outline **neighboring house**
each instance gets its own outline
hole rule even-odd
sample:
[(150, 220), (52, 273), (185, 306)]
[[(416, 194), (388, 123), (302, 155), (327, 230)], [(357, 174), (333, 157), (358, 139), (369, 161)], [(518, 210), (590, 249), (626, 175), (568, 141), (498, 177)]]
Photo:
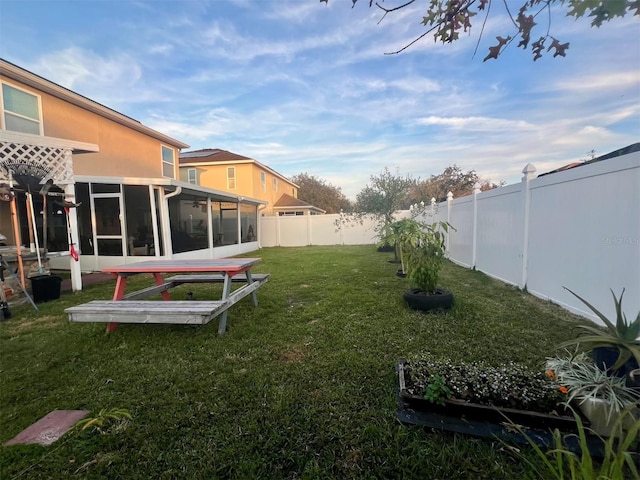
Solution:
[[(28, 192), (32, 192), (37, 236), (44, 240), (43, 223), (47, 224), (47, 249), (51, 254), (51, 267), (71, 269), (73, 289), (81, 288), (80, 271), (98, 270), (104, 267), (141, 260), (141, 257), (215, 258), (253, 251), (259, 248), (256, 236), (260, 200), (178, 181), (180, 150), (189, 146), (152, 129), (135, 120), (8, 62), (0, 59), (0, 194), (13, 190), (15, 201), (0, 201), (0, 230), (7, 238), (7, 245), (29, 245), (30, 225), (27, 207)], [(78, 261), (70, 260), (68, 224), (71, 228), (71, 243), (80, 254)], [(80, 205), (70, 209), (68, 220), (62, 204), (66, 201)], [(48, 189), (46, 217), (42, 215), (44, 203), (42, 193)], [(14, 224), (11, 211), (15, 208), (18, 218)]]
[(640, 142), (638, 142), (619, 149), (614, 151), (589, 160), (585, 160), (574, 162), (545, 173), (538, 175), (540, 177), (551, 174), (594, 163), (626, 155), (640, 151)]
[(180, 153), (180, 179), (185, 182), (225, 191), (239, 195), (256, 198), (265, 202), (266, 207), (260, 211), (261, 215), (275, 215), (274, 207), (284, 194), (297, 199), (298, 186), (285, 177), (269, 167), (251, 158), (220, 149), (203, 149), (194, 151)]
[(279, 216), (291, 216), (314, 215), (319, 215), (324, 214), (327, 212), (304, 201), (287, 194), (283, 194), (275, 204), (273, 209), (275, 214)]

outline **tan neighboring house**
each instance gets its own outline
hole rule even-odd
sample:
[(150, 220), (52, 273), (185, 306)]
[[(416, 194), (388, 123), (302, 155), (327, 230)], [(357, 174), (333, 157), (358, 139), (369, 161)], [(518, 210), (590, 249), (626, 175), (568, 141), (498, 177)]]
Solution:
[[(185, 182), (262, 200), (267, 206), (259, 211), (262, 216), (278, 215), (277, 205), (282, 202), (287, 203), (287, 198), (297, 199), (298, 186), (276, 171), (254, 159), (221, 149), (204, 149), (188, 152), (181, 152), (180, 157), (180, 179)], [(304, 207), (304, 211), (325, 212), (312, 206), (304, 204), (311, 208)]]
[[(34, 237), (49, 257), (51, 268), (71, 269), (73, 289), (81, 289), (80, 272), (137, 261), (142, 257), (215, 258), (253, 251), (259, 248), (257, 236), (258, 207), (264, 202), (249, 195), (217, 190), (179, 180), (179, 154), (188, 145), (148, 127), (133, 119), (0, 58), (0, 204), (0, 233), (7, 237), (5, 249), (21, 250), (17, 246), (29, 247)], [(78, 205), (65, 216), (65, 201)], [(70, 253), (71, 246), (79, 254), (77, 262)], [(29, 206), (30, 196), (34, 206), (32, 216)]]

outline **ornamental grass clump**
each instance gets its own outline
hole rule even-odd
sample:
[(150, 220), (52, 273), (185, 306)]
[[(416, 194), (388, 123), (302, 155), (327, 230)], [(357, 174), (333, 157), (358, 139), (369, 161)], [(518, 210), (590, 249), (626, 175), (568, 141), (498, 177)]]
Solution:
[(546, 362), (546, 375), (561, 388), (566, 390), (568, 394), (567, 402), (574, 401), (578, 406), (590, 399), (601, 399), (607, 406), (607, 423), (611, 420), (613, 413), (619, 414), (626, 409), (637, 407), (640, 403), (640, 393), (637, 389), (626, 386), (625, 378), (609, 375), (603, 371), (584, 353), (578, 353), (574, 355), (565, 350), (564, 355), (548, 358)]

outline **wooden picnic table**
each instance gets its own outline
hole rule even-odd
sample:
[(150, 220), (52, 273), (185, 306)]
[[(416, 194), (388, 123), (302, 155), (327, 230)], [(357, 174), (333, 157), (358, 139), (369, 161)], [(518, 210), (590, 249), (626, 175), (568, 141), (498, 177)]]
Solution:
[[(105, 268), (101, 271), (110, 273), (116, 277), (116, 284), (112, 301), (94, 301), (66, 309), (70, 321), (83, 322), (107, 321), (107, 332), (113, 332), (119, 323), (206, 323), (220, 314), (218, 334), (223, 334), (226, 329), (227, 312), (229, 308), (247, 295), (251, 295), (254, 305), (258, 305), (256, 290), (268, 280), (269, 274), (252, 275), (251, 270), (254, 265), (260, 262), (261, 258), (223, 258), (221, 259), (161, 259), (145, 261)], [(180, 284), (191, 283), (219, 283), (223, 283), (222, 298), (218, 301), (176, 301), (171, 299), (169, 289)], [(156, 285), (126, 294), (127, 279), (131, 276), (140, 274), (152, 274)], [(157, 293), (162, 295), (163, 301), (141, 300)], [(244, 284), (232, 292), (232, 282), (239, 282)], [(164, 278), (164, 273), (190, 273)]]

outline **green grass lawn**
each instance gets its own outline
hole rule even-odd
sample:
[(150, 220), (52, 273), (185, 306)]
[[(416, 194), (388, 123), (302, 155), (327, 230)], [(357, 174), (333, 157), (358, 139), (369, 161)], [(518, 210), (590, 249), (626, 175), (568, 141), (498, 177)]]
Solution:
[[(262, 256), (254, 271), (272, 274), (268, 283), (258, 290), (259, 308), (246, 298), (230, 309), (226, 336), (217, 336), (217, 320), (205, 326), (121, 325), (113, 334), (105, 334), (105, 324), (70, 324), (63, 309), (93, 299), (111, 299), (114, 281), (91, 286), (81, 292), (63, 294), (59, 300), (39, 305), (38, 313), (29, 304), (12, 308), (13, 318), (0, 324), (0, 442), (5, 442), (54, 409), (83, 409), (126, 408), (134, 418), (101, 434), (90, 429), (71, 433), (49, 447), (31, 446), (0, 447), (0, 478), (148, 478), (159, 479), (268, 478), (305, 479), (354, 478), (502, 479), (537, 478), (518, 457), (508, 452), (500, 442), (403, 426), (396, 421), (396, 361), (419, 353), (453, 361), (481, 359), (495, 363), (513, 360), (540, 367), (559, 342), (574, 337), (573, 328), (584, 321), (554, 305), (479, 273), (446, 263), (439, 284), (455, 292), (455, 308), (448, 313), (424, 314), (407, 309), (401, 296), (408, 283), (395, 275), (396, 265), (388, 262), (393, 254), (376, 252), (374, 246), (336, 247), (268, 248), (246, 256)], [(219, 286), (185, 285), (172, 290), (174, 298), (185, 299), (188, 290), (198, 299), (219, 297)], [(130, 288), (150, 285), (150, 276), (131, 279)], [(537, 463), (533, 452), (523, 447), (524, 453)]]

